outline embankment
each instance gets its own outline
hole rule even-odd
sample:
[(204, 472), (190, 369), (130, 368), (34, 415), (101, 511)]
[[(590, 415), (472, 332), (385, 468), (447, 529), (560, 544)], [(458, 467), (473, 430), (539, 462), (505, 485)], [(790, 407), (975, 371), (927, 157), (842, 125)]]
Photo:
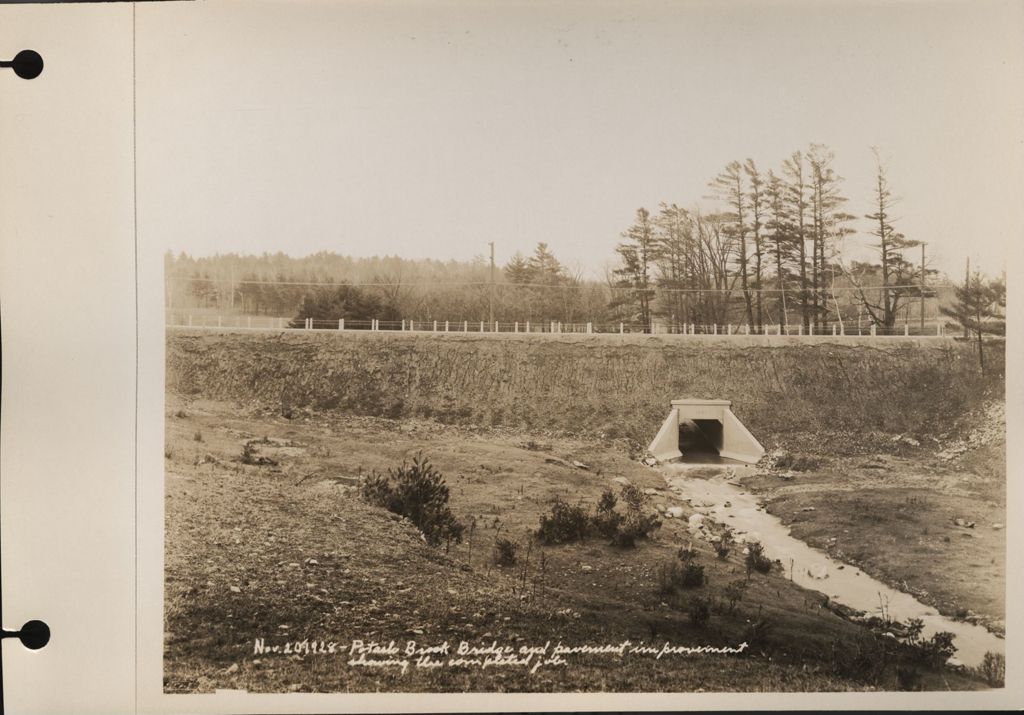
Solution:
[(645, 445), (665, 416), (670, 398), (730, 398), (735, 413), (767, 447), (803, 438), (842, 452), (901, 433), (923, 437), (966, 428), (968, 416), (986, 399), (1003, 395), (1003, 355), (995, 347), (988, 352), (989, 374), (982, 376), (970, 346), (950, 339), (819, 339), (607, 336), (542, 336), (283, 331), (279, 333), (172, 329), (167, 332), (167, 389), (183, 395), (261, 404), (285, 410), (306, 407), (388, 417), (426, 417), (449, 423), (489, 425), (630, 437)]

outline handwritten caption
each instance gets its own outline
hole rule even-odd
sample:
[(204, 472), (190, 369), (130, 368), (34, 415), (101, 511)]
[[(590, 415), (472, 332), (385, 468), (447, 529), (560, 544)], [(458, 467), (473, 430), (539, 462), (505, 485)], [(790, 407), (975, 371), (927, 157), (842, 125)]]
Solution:
[(400, 671), (403, 675), (412, 670), (426, 670), (448, 668), (488, 669), (492, 668), (525, 669), (532, 675), (543, 668), (568, 666), (573, 656), (600, 656), (619, 659), (633, 657), (662, 659), (667, 657), (705, 655), (733, 655), (743, 653), (749, 646), (745, 642), (735, 646), (686, 645), (637, 643), (627, 640), (612, 644), (587, 644), (567, 645), (559, 641), (554, 643), (507, 645), (494, 640), (489, 643), (473, 644), (466, 641), (426, 644), (413, 640), (398, 642), (391, 640), (387, 642), (361, 639), (344, 642), (310, 639), (272, 643), (263, 638), (256, 638), (254, 645), (253, 656), (332, 656), (345, 660), (349, 667)]

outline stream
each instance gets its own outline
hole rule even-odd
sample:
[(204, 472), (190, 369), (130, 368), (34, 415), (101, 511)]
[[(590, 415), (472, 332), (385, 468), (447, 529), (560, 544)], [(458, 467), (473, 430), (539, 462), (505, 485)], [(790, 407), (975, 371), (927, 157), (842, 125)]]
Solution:
[[(717, 476), (704, 478), (711, 465), (670, 463), (658, 466), (673, 493), (692, 505), (696, 512), (731, 527), (738, 543), (741, 539), (761, 542), (769, 559), (781, 561), (786, 576), (803, 587), (820, 592), (836, 602), (871, 615), (883, 616), (882, 606), (888, 619), (905, 623), (914, 617), (924, 621), (923, 638), (940, 631), (947, 631), (955, 635), (956, 661), (968, 666), (979, 666), (986, 651), (1005, 653), (1004, 641), (981, 626), (950, 619), (906, 593), (893, 589), (857, 568), (843, 563), (793, 537), (780, 519), (762, 509), (759, 497), (729, 482), (745, 465), (729, 466), (717, 465)], [(701, 518), (695, 516), (690, 520), (691, 533), (696, 532)], [(692, 472), (700, 467), (701, 478)]]

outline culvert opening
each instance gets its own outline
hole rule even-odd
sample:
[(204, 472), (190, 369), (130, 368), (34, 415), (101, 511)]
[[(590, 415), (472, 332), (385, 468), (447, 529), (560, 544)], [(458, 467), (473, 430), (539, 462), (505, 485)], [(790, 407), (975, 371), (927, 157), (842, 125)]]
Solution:
[(681, 454), (681, 461), (693, 463), (716, 463), (724, 461), (720, 453), (722, 446), (723, 426), (720, 421), (705, 419), (693, 420), (684, 418), (680, 420), (679, 427), (678, 449)]
[(680, 460), (687, 462), (717, 462), (736, 461), (755, 464), (764, 455), (764, 449), (751, 433), (731, 411), (731, 400), (678, 399), (671, 401), (669, 414), (648, 450), (655, 459), (662, 462)]

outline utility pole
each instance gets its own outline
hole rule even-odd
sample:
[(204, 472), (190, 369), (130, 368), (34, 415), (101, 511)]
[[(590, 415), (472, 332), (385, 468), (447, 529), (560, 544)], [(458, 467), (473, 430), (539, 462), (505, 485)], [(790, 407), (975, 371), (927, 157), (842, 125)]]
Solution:
[(921, 280), (920, 319), (920, 326), (921, 334), (924, 335), (925, 329), (925, 285), (926, 281), (925, 260), (925, 249), (926, 243), (922, 241), (921, 244)]
[(493, 327), (494, 323), (494, 314), (493, 310), (494, 306), (495, 276), (494, 241), (489, 242), (490, 250), (490, 280), (489, 303), (489, 325)]

